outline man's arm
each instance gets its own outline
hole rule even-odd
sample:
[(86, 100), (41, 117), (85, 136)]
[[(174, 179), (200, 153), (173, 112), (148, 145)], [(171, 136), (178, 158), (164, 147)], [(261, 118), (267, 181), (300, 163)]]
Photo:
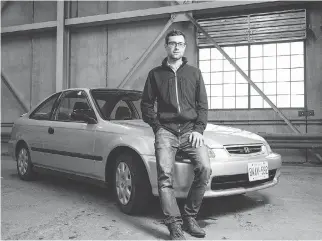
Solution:
[(141, 104), (141, 108), (143, 121), (149, 124), (152, 128), (154, 132), (155, 133), (156, 133), (160, 126), (160, 124), (157, 118), (157, 114), (154, 110), (154, 106), (156, 97), (156, 90), (155, 81), (153, 81), (153, 79), (152, 72), (150, 72), (147, 78), (143, 92)]
[(208, 117), (208, 104), (207, 95), (203, 79), (203, 78), (201, 73), (199, 69), (199, 86), (197, 86), (196, 101), (196, 111), (198, 116), (195, 122), (194, 131), (198, 132), (202, 134), (206, 128)]

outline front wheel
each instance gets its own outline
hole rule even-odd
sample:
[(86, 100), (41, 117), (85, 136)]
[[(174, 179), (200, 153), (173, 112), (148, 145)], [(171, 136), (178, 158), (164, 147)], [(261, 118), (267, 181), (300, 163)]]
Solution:
[(17, 160), (17, 171), (20, 178), (21, 179), (27, 181), (31, 180), (35, 177), (35, 173), (34, 173), (30, 155), (30, 153), (26, 145), (22, 145), (18, 150), (17, 155), (16, 162)]
[(127, 214), (138, 214), (142, 213), (148, 203), (151, 196), (152, 196), (150, 183), (144, 164), (137, 158), (131, 155), (127, 154), (122, 154), (117, 158), (114, 173), (114, 191), (118, 205), (123, 212)]

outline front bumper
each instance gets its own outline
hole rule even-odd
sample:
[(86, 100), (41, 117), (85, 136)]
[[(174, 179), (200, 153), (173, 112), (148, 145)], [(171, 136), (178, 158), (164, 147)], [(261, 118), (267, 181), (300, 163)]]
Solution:
[[(282, 165), (282, 160), (280, 154), (273, 153), (266, 156), (252, 156), (238, 160), (222, 160), (210, 159), (211, 163), (212, 172), (204, 197), (215, 197), (242, 194), (248, 192), (259, 190), (271, 187), (278, 183), (280, 175), (280, 169)], [(271, 174), (271, 178), (264, 181), (250, 183), (247, 179), (242, 185), (231, 186), (219, 188), (214, 188), (213, 181), (214, 178), (223, 177), (243, 177), (243, 179), (248, 178), (248, 162), (261, 162), (266, 160)], [(176, 197), (183, 198), (187, 196), (192, 183), (194, 174), (193, 171), (193, 167), (188, 160), (187, 162), (176, 162), (174, 170), (174, 188)], [(153, 194), (158, 197), (156, 162), (154, 156), (143, 156), (147, 167)]]
[(8, 152), (10, 156), (11, 156), (14, 161), (16, 160), (15, 150), (16, 142), (17, 141), (9, 140), (8, 145)]

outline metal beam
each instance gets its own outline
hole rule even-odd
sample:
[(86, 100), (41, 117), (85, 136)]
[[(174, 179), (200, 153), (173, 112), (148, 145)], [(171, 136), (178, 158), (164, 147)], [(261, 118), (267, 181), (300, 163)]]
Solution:
[(7, 77), (4, 73), (5, 72), (1, 71), (1, 78), (6, 86), (7, 86), (10, 91), (18, 102), (21, 107), (22, 107), (25, 112), (27, 112), (29, 111), (29, 107), (27, 106), (26, 101), (24, 101), (22, 97), (12, 83), (10, 83), (9, 79)]
[(257, 1), (214, 1), (208, 2), (194, 3), (186, 5), (178, 5), (147, 9), (143, 9), (132, 11), (121, 12), (117, 13), (113, 13), (91, 16), (75, 18), (66, 19), (66, 26), (71, 27), (80, 27), (87, 26), (102, 25), (120, 23), (138, 21), (156, 19), (168, 17), (174, 13), (186, 12), (204, 10), (214, 9), (214, 12), (219, 12), (223, 11), (217, 8), (238, 6), (241, 5), (246, 5), (257, 4), (261, 2), (278, 2), (276, 1), (263, 1), (259, 0)]
[(2, 27), (1, 30), (1, 34), (2, 36), (5, 35), (22, 32), (34, 32), (39, 31), (50, 30), (55, 29), (57, 25), (56, 22), (57, 21), (48, 21), (46, 22), (36, 23), (19, 25), (6, 27)]
[(64, 47), (65, 31), (64, 20), (65, 22), (64, 15), (64, 1), (57, 1), (57, 24), (56, 45), (56, 91), (61, 91), (64, 87), (64, 58)]
[(171, 17), (160, 33), (158, 35), (152, 43), (143, 54), (138, 61), (129, 72), (123, 80), (119, 85), (118, 88), (124, 87), (130, 79), (133, 74), (141, 64), (146, 58), (163, 36), (164, 34), (172, 24), (174, 21), (176, 17), (176, 14), (172, 14)]

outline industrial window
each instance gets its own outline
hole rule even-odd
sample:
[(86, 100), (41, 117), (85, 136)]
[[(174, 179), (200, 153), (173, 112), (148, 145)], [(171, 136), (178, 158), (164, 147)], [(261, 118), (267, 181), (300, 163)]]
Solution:
[[(306, 9), (300, 9), (290, 10), (226, 17), (199, 19), (199, 23), (204, 29), (224, 50), (278, 108), (304, 108), (304, 48), (304, 42), (306, 38)], [(270, 108), (269, 104), (251, 86), (220, 53), (200, 30), (197, 35), (197, 45), (199, 49), (199, 67), (202, 72), (206, 87), (210, 109), (219, 109)]]
[[(284, 108), (299, 108), (304, 107), (304, 41), (296, 41), (294, 42), (272, 43), (263, 44), (245, 45), (223, 47), (224, 50), (265, 94), (277, 107)], [(269, 104), (261, 97), (235, 69), (220, 53), (216, 48), (201, 48), (199, 51), (199, 68), (201, 69), (206, 87), (210, 109), (219, 109), (270, 108)]]

